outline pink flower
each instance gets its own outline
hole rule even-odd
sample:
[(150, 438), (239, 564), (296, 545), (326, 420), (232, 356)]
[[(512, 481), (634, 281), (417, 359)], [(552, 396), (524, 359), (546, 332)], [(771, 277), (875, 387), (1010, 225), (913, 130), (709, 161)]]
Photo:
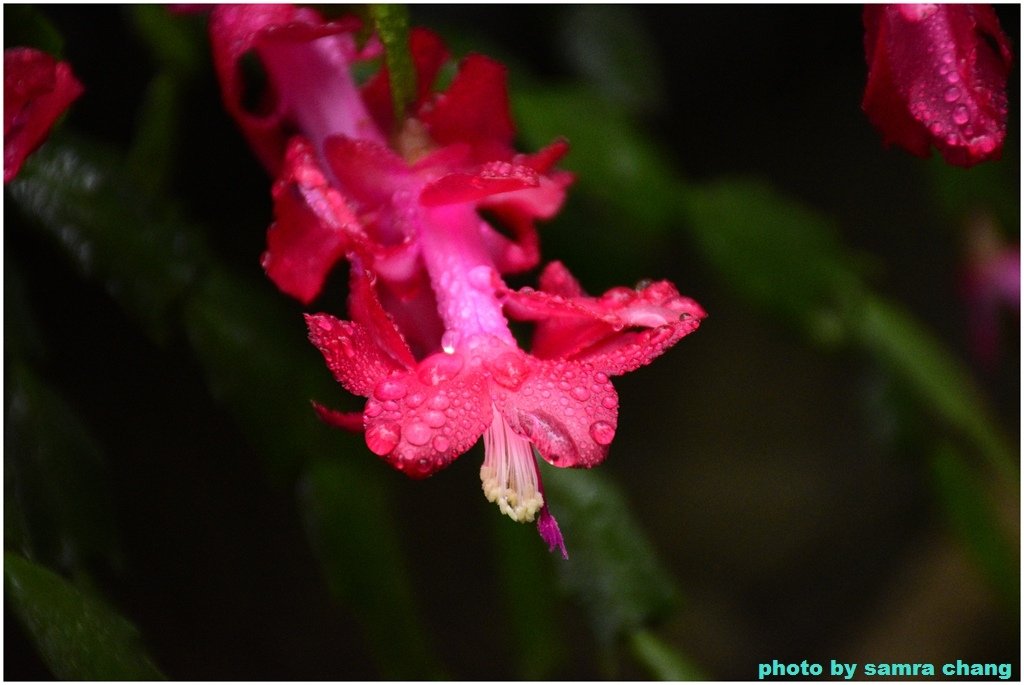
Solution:
[[(566, 553), (562, 537), (545, 501), (534, 450), (555, 466), (588, 468), (603, 462), (617, 427), (618, 398), (609, 378), (643, 366), (697, 327), (705, 312), (666, 281), (636, 289), (616, 288), (597, 298), (587, 296), (562, 264), (553, 262), (542, 272), (539, 290), (508, 288), (501, 275), (533, 268), (540, 260), (534, 220), (551, 218), (559, 209), (572, 176), (553, 167), (569, 146), (560, 140), (532, 156), (515, 152), (503, 66), (481, 55), (466, 57), (445, 93), (431, 93), (431, 85), (448, 55), (438, 38), (423, 29), (411, 32), (410, 45), (418, 76), (417, 98), (403, 122), (395, 127), (386, 69), (357, 88), (351, 65), (380, 53), (375, 40), (357, 47), (352, 21), (322, 23), (313, 10), (262, 6), (255, 8), (218, 7), (210, 23), (215, 57), (228, 107), (277, 181), (274, 185), (275, 217), (263, 262), (269, 276), (283, 290), (308, 303), (319, 293), (328, 272), (343, 257), (350, 262), (349, 321), (321, 313), (307, 316), (310, 339), (319, 348), (336, 379), (348, 392), (368, 398), (362, 413), (339, 412), (314, 404), (323, 420), (346, 429), (364, 430), (367, 447), (395, 468), (415, 478), (427, 477), (448, 465), (483, 437), (485, 456), (481, 472), (484, 494), (515, 521), (536, 521), (544, 541)], [(244, 107), (239, 61), (252, 52), (261, 60), (269, 80), (268, 96), (257, 109)], [(537, 322), (532, 354), (520, 349), (508, 319)]]
[(931, 145), (936, 147), (948, 163), (966, 167), (1000, 156), (1005, 137), (1008, 111), (1006, 87), (1012, 56), (1007, 39), (991, 6), (919, 4), (915, 5), (867, 5), (864, 10), (865, 46), (869, 70), (868, 82), (862, 106), (871, 121), (882, 133), (886, 144), (896, 144), (919, 156), (927, 156)]
[(13, 48), (4, 50), (4, 182), (8, 184), (18, 172), (27, 156), (41, 144), (56, 120), (83, 91), (67, 63), (57, 61), (47, 54), (31, 48)]

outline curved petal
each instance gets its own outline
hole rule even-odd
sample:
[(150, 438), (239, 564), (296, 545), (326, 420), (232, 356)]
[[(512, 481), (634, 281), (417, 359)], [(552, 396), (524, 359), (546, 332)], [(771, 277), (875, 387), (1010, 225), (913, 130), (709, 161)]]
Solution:
[(268, 231), (267, 240), (268, 247), (262, 258), (262, 265), (270, 279), (282, 290), (307, 304), (318, 294), (329, 271), (348, 250), (367, 243), (359, 221), (344, 199), (330, 184), (323, 174), (308, 143), (296, 137), (289, 147), (280, 175), (273, 188), (275, 220)]
[(363, 416), (361, 412), (343, 412), (329, 408), (317, 402), (313, 401), (311, 403), (319, 418), (326, 424), (352, 432), (363, 432)]
[(470, 143), (478, 161), (510, 158), (514, 127), (511, 117), (507, 89), (507, 76), (505, 66), (482, 55), (470, 55), (464, 59), (450, 87), (432, 103), (426, 103), (421, 109), (418, 116), (428, 128), (432, 138), (441, 145), (462, 142)]
[(364, 411), (367, 446), (395, 468), (414, 478), (424, 478), (447, 466), (476, 442), (490, 423), (493, 413), (484, 376), (477, 371), (468, 368), (464, 357), (457, 352), (453, 354), (438, 353), (423, 360), (413, 372), (393, 375), (379, 382), (374, 389)]
[[(361, 324), (365, 328), (370, 339), (377, 348), (388, 355), (401, 367), (411, 369), (416, 362), (408, 345), (389, 314), (381, 304), (376, 292), (372, 276), (362, 266), (357, 258), (353, 263), (350, 273), (350, 285), (349, 306), (350, 314), (354, 322)], [(369, 393), (357, 393), (365, 396)]]
[(547, 266), (541, 277), (541, 283), (555, 292), (525, 290), (504, 292), (506, 312), (517, 319), (538, 321), (531, 350), (537, 357), (547, 359), (563, 358), (588, 362), (608, 374), (619, 375), (645, 365), (697, 328), (706, 314), (696, 302), (680, 295), (674, 286), (666, 281), (653, 282), (639, 289), (613, 288), (600, 297), (585, 297), (576, 281), (562, 264), (555, 262)]
[(992, 8), (984, 5), (868, 5), (864, 12), (866, 53), (869, 65), (869, 78), (862, 107), (874, 125), (882, 131), (886, 144), (897, 144), (920, 156), (926, 156), (930, 145), (934, 145), (949, 163), (965, 167), (999, 156), (1005, 138), (1008, 109), (1006, 85), (1012, 57), (1008, 41)]
[(12, 48), (4, 51), (4, 184), (13, 179), (28, 155), (42, 143), (54, 123), (70, 104), (82, 94), (83, 88), (66, 62), (59, 62), (46, 53), (30, 48)]
[(393, 372), (406, 370), (383, 350), (378, 347), (365, 327), (357, 323), (340, 320), (326, 314), (305, 315), (310, 341), (321, 351), (330, 370), (338, 382), (350, 392), (367, 398), (379, 381)]
[(448, 174), (425, 186), (420, 197), (421, 203), (426, 206), (433, 206), (469, 202), (476, 202), (489, 196), (538, 187), (541, 183), (536, 171), (526, 165), (516, 165), (506, 162), (492, 162), (484, 165), (474, 173), (457, 172)]
[(617, 394), (607, 375), (588, 364), (563, 360), (534, 360), (523, 355), (528, 372), (513, 390), (507, 384), (497, 383), (492, 385), (492, 399), (512, 428), (530, 440), (544, 459), (558, 467), (594, 467), (603, 461), (616, 430), (618, 403)]

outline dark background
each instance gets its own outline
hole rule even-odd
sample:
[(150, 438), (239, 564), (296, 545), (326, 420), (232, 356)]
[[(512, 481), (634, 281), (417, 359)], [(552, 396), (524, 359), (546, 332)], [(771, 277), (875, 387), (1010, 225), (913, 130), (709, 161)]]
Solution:
[[(882, 383), (867, 359), (811, 349), (796, 332), (740, 300), (699, 260), (682, 232), (652, 247), (644, 263), (620, 263), (610, 243), (581, 237), (582, 230), (615, 231), (629, 240), (630, 226), (581, 227), (557, 221), (541, 231), (544, 256), (564, 259), (592, 292), (645, 277), (668, 277), (712, 314), (703, 327), (656, 364), (616, 382), (622, 404), (619, 433), (604, 471), (623, 488), (645, 530), (682, 589), (687, 602), (660, 632), (713, 679), (753, 679), (758, 661), (1011, 661), (1019, 678), (1019, 615), (1005, 613), (948, 527), (931, 489), (926, 464), (892, 447), (875, 407)], [(206, 389), (197, 363), (181, 340), (156, 347), (96, 284), (81, 279), (55, 247), (35, 233), (5, 230), (6, 259), (21, 269), (46, 347), (45, 377), (64, 393), (104, 447), (124, 550), (123, 565), (99, 580), (107, 597), (138, 625), (156, 661), (172, 679), (361, 679), (376, 675), (354, 619), (331, 605), (290, 491), (268, 484), (254, 449)], [(874, 288), (907, 306), (965, 360), (970, 360), (956, 275), (962, 257), (963, 229), (937, 212), (922, 160), (887, 149), (859, 109), (865, 74), (860, 6), (630, 6), (663, 70), (636, 76), (662, 83), (660, 100), (646, 107), (642, 122), (686, 178), (699, 181), (727, 174), (759, 177), (838, 222), (845, 244), (871, 257)], [(494, 632), (502, 613), (489, 540), (497, 514), (479, 495), (479, 447), (426, 483), (391, 478), (400, 503), (401, 534), (422, 608), (444, 661), (460, 679), (501, 679), (513, 673), (513, 656)], [(189, 215), (204, 223), (219, 256), (256, 273), (271, 213), (268, 180), (221, 106), (211, 71), (192, 84), (174, 191)], [(65, 39), (65, 54), (88, 91), (73, 107), (64, 125), (125, 146), (153, 65), (117, 7), (44, 7)], [(416, 6), (412, 18), (454, 41), (523, 65), (535, 80), (558, 83), (580, 78), (564, 52), (573, 9), (542, 6)], [(974, 369), (1010, 431), (1019, 433), (1019, 343), (1014, 322), (1005, 356), (996, 370)], [(565, 601), (561, 616), (575, 653), (566, 655), (559, 678), (600, 678), (593, 642), (580, 611)], [(49, 678), (16, 622), (6, 614), (5, 679)], [(1019, 70), (1011, 74), (1011, 118), (1007, 163), (1018, 164)], [(997, 8), (1016, 53), (1019, 43), (1019, 6)], [(1006, 502), (1007, 520), (1019, 521), (1019, 500)], [(627, 665), (621, 677), (648, 677)], [(338, 459), (372, 459), (356, 450)], [(1003, 227), (1014, 242), (1019, 226)]]

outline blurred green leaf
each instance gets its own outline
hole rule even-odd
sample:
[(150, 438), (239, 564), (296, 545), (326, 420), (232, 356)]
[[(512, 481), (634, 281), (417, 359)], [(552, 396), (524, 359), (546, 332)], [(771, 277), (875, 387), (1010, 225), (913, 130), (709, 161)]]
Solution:
[(913, 390), (919, 401), (973, 442), (1002, 477), (1014, 482), (1018, 477), (1018, 469), (1011, 449), (990, 418), (981, 395), (964, 367), (914, 320), (899, 308), (878, 298), (866, 297), (857, 313), (858, 322), (855, 328), (860, 343)]
[(628, 505), (616, 487), (604, 477), (593, 471), (556, 469), (544, 466), (543, 471), (546, 496), (565, 536), (570, 559), (558, 565), (563, 589), (586, 609), (598, 640), (607, 646), (616, 638), (636, 631), (665, 616), (679, 605), (680, 598), (671, 578), (658, 561), (655, 552), (632, 515)]
[(175, 153), (180, 140), (178, 123), (180, 119), (181, 87), (180, 79), (165, 69), (150, 82), (139, 116), (139, 121), (127, 162), (128, 167), (138, 181), (141, 191), (147, 196), (154, 196), (168, 187), (174, 169)]
[(572, 67), (608, 100), (634, 113), (656, 109), (662, 104), (665, 82), (654, 42), (640, 19), (638, 9), (628, 5), (598, 4), (568, 5), (561, 13), (559, 30), (561, 37), (559, 43)]
[[(503, 621), (511, 630), (516, 641), (515, 656), (519, 666), (520, 677), (525, 680), (549, 680), (564, 657), (568, 647), (560, 631), (555, 609), (559, 602), (555, 586), (551, 581), (553, 556), (539, 543), (535, 526), (512, 526), (505, 517), (489, 516), (488, 521), (494, 531), (498, 562), (497, 566), (504, 605)], [(554, 563), (561, 564), (560, 555)]]
[(105, 681), (116, 680), (152, 680), (164, 678), (145, 651), (135, 627), (103, 602), (83, 592), (58, 575), (11, 552), (5, 552), (4, 559), (5, 596), (7, 604), (25, 627), (35, 643), (44, 662), (58, 679)]
[(136, 33), (148, 44), (155, 58), (166, 68), (172, 69), (176, 75), (182, 76), (194, 73), (204, 64), (207, 37), (205, 30), (205, 22), (190, 22), (187, 17), (174, 15), (166, 4), (132, 5), (127, 11)]
[(192, 347), (203, 365), (212, 394), (229, 409), (258, 449), (273, 480), (277, 482), (291, 482), (299, 475), (304, 460), (327, 449), (323, 439), (326, 430), (310, 406), (310, 399), (331, 397), (337, 391), (316, 350), (306, 339), (304, 322), (300, 314), (289, 312), (282, 297), (267, 283), (245, 278), (226, 271), (210, 269), (185, 307), (185, 327)]
[(417, 87), (416, 76), (409, 47), (409, 21), (407, 8), (401, 4), (372, 4), (369, 9), (378, 35), (384, 47), (396, 123), (401, 124), (404, 120), (407, 107), (414, 101)]
[(1020, 600), (1020, 579), (1019, 558), (1014, 554), (1020, 542), (1009, 540), (1006, 530), (1002, 530), (991, 506), (988, 494), (978, 474), (968, 467), (960, 454), (951, 445), (944, 445), (935, 451), (932, 462), (934, 481), (952, 526), (977, 561), (985, 575), (1009, 607), (1018, 607)]
[(630, 643), (634, 656), (649, 669), (652, 675), (659, 680), (666, 681), (702, 681), (708, 679), (683, 657), (662, 642), (658, 637), (648, 630), (639, 630), (630, 635)]
[(83, 572), (96, 563), (117, 566), (120, 554), (107, 477), (100, 449), (74, 412), (57, 393), (22, 364), (7, 365), (5, 453), (5, 514), (12, 514), (11, 523), (21, 523), (24, 529), (9, 537), (5, 526), (5, 538), (25, 555), (76, 572)]
[(132, 313), (156, 340), (166, 340), (174, 311), (208, 258), (206, 246), (194, 228), (184, 223), (167, 207), (154, 207), (137, 179), (126, 173), (123, 160), (111, 150), (56, 132), (50, 140), (30, 157), (16, 179), (8, 185), (10, 197), (25, 217), (42, 227), (64, 250), (73, 263), (85, 276), (102, 281), (110, 294)]
[(35, 8), (28, 4), (12, 4), (4, 6), (4, 49), (18, 47), (33, 47), (56, 57), (60, 57), (63, 50), (63, 38), (48, 20)]
[(721, 181), (714, 184), (688, 187), (680, 196), (686, 223), (705, 257), (738, 293), (770, 313), (781, 315), (801, 326), (819, 340), (830, 341), (844, 333), (839, 326), (839, 311), (844, 301), (859, 298), (860, 292), (859, 279), (842, 247), (835, 229), (827, 220), (778, 194), (768, 186), (755, 181)]
[(368, 633), (381, 674), (386, 679), (408, 680), (441, 679), (444, 674), (428, 648), (429, 643), (418, 618), (391, 512), (390, 501), (384, 483), (354, 461), (317, 459), (311, 463), (300, 485), (300, 497), (309, 536), (320, 559), (331, 591), (340, 604), (354, 612)]
[(630, 234), (634, 242), (641, 242), (677, 222), (677, 186), (672, 169), (657, 148), (649, 143), (630, 121), (621, 107), (612, 104), (589, 89), (577, 87), (540, 88), (535, 87), (516, 90), (512, 103), (518, 128), (527, 148), (536, 149), (560, 137), (567, 137), (572, 147), (562, 166), (569, 170), (579, 172), (574, 189), (620, 217), (628, 218)]

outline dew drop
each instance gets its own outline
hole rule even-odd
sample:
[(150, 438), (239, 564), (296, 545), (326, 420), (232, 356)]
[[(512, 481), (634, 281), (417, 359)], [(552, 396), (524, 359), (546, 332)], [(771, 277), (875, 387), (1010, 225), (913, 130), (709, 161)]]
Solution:
[(608, 382), (608, 377), (604, 372), (599, 372), (595, 374), (594, 378), (596, 382), (603, 384)]
[(614, 409), (617, 405), (617, 399), (613, 396), (609, 395), (602, 398), (602, 404), (605, 408), (610, 409)]
[(446, 418), (443, 412), (434, 410), (430, 410), (423, 414), (423, 421), (429, 426), (433, 428), (438, 428), (444, 425), (446, 421)]
[(514, 352), (507, 352), (500, 355), (491, 362), (492, 378), (500, 385), (513, 390), (518, 389), (522, 384), (529, 374), (529, 367), (523, 356)]
[(318, 327), (325, 331), (329, 331), (333, 330), (333, 323), (328, 318), (324, 317), (318, 317), (316, 320)]
[(406, 395), (408, 390), (406, 383), (403, 380), (395, 378), (387, 378), (378, 383), (373, 392), (375, 398), (383, 401), (400, 399)]
[(427, 404), (430, 409), (435, 410), (442, 411), (446, 409), (450, 406), (450, 400), (443, 394), (438, 394), (432, 397), (431, 397)]
[(607, 445), (611, 443), (615, 434), (615, 428), (607, 422), (603, 421), (597, 421), (590, 426), (590, 434), (594, 441), (600, 445)]
[(480, 265), (471, 269), (467, 274), (467, 278), (471, 286), (480, 291), (488, 292), (494, 288), (494, 271), (491, 267), (484, 265)]
[(407, 397), (405, 401), (406, 406), (414, 409), (420, 406), (424, 402), (425, 398), (423, 394), (419, 392), (415, 392)]
[(431, 429), (423, 423), (417, 421), (407, 425), (404, 431), (405, 440), (414, 446), (421, 446), (427, 444), (432, 435)]
[(955, 69), (950, 71), (946, 76), (947, 82), (951, 84), (957, 84), (960, 80), (960, 75)]
[(371, 399), (367, 401), (364, 411), (364, 417), (373, 418), (381, 414), (383, 408), (381, 404), (374, 400)]
[(441, 342), (442, 350), (447, 354), (453, 354), (459, 341), (460, 337), (458, 332), (452, 330), (448, 330), (442, 335)]
[(401, 436), (401, 429), (399, 425), (394, 423), (387, 423), (373, 426), (366, 432), (365, 439), (368, 448), (375, 454), (379, 456), (385, 456), (391, 453), (398, 444)]
[(579, 401), (584, 402), (590, 398), (590, 393), (588, 389), (582, 386), (578, 386), (573, 388), (570, 392), (573, 398)]
[(424, 384), (434, 386), (452, 379), (460, 372), (464, 365), (464, 359), (460, 353), (440, 353), (430, 356), (421, 362), (417, 371), (418, 377)]
[(951, 86), (945, 91), (944, 98), (947, 103), (952, 103), (956, 101), (960, 98), (961, 94), (961, 89), (955, 86)]
[(435, 437), (432, 442), (432, 447), (438, 452), (445, 452), (449, 448), (450, 444), (449, 440), (445, 437), (440, 435)]
[(969, 113), (967, 107), (962, 104), (954, 109), (952, 116), (953, 121), (958, 125), (965, 125), (969, 120)]
[(951, 133), (946, 136), (945, 142), (946, 140), (947, 145), (954, 146), (956, 145), (959, 139), (957, 135), (953, 133)]

